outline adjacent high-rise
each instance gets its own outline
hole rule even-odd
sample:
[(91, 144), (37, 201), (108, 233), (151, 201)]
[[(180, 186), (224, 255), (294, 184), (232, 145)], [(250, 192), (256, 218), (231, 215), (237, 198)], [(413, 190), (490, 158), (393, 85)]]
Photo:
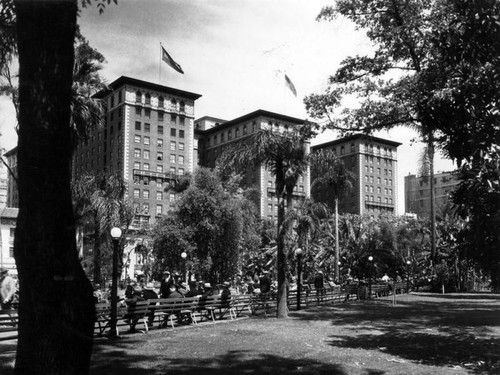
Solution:
[(361, 215), (369, 215), (373, 217), (377, 217), (382, 214), (397, 214), (397, 148), (401, 143), (363, 134), (356, 134), (329, 142), (313, 146), (312, 152), (322, 149), (330, 149), (343, 161), (345, 165), (355, 176), (355, 181), (353, 188), (339, 202), (339, 213), (351, 213)]

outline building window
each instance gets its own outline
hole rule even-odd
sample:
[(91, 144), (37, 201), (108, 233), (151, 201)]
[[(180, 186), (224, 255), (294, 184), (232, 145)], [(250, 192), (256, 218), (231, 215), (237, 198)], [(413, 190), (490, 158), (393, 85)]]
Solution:
[(156, 168), (156, 172), (161, 173), (163, 173), (163, 165), (157, 165)]
[(170, 167), (170, 173), (175, 175), (176, 173), (176, 168), (174, 167)]
[(388, 185), (388, 179), (386, 179), (388, 178), (384, 179), (384, 184), (387, 185)]
[(365, 195), (365, 201), (369, 201), (369, 196), (367, 195)]
[(148, 163), (144, 163), (143, 165), (143, 169), (147, 171), (151, 170), (150, 169), (150, 164)]
[(157, 191), (156, 194), (156, 199), (158, 200), (162, 200), (163, 198), (163, 193), (161, 191)]
[(367, 185), (365, 185), (365, 192), (369, 192), (369, 186)]
[(158, 134), (165, 134), (163, 133), (164, 129), (163, 126), (159, 125), (158, 128)]
[(185, 104), (182, 100), (179, 105), (180, 109), (179, 107), (180, 112), (185, 112)]
[(144, 132), (150, 132), (150, 125), (149, 123), (145, 123), (144, 126)]
[(184, 176), (184, 168), (178, 168), (178, 175), (182, 176), (183, 174)]
[(143, 195), (142, 193), (143, 199), (149, 199), (149, 190), (145, 190), (147, 189), (143, 190)]
[(145, 159), (149, 159), (150, 158), (150, 154), (149, 150), (144, 150), (143, 154), (143, 158)]
[(161, 188), (162, 188), (163, 184), (161, 180), (157, 180), (156, 183), (156, 187)]
[(134, 148), (134, 157), (136, 158), (140, 158), (141, 156), (141, 149), (136, 148), (135, 150)]
[(171, 114), (170, 117), (170, 122), (176, 124), (177, 120), (177, 116), (175, 114)]
[(370, 168), (370, 173), (373, 173), (373, 166), (370, 166), (369, 170)]
[(389, 204), (393, 204), (393, 199), (391, 198), (389, 198)]
[(150, 214), (149, 213), (149, 204), (147, 203), (143, 203), (143, 213), (146, 215)]
[(372, 186), (370, 186), (370, 192), (373, 193), (374, 191), (374, 187)]
[(170, 150), (175, 151), (176, 149), (176, 142), (174, 141), (170, 141)]
[(223, 131), (220, 135), (221, 141), (221, 143), (225, 141), (225, 138), (224, 133)]
[(174, 202), (175, 200), (175, 193), (170, 193), (169, 196), (169, 200), (170, 202)]
[(144, 139), (144, 145), (149, 145), (150, 143), (150, 137), (145, 136)]
[(370, 201), (374, 202), (372, 201), (374, 201), (374, 196), (370, 196)]
[(149, 109), (145, 109), (145, 117), (148, 119), (152, 118), (151, 117), (151, 110)]
[(136, 106), (135, 111), (136, 116), (140, 117), (142, 114), (142, 109), (138, 107), (137, 108)]
[(340, 150), (340, 154), (343, 155), (344, 155), (344, 146), (341, 146)]
[(184, 138), (184, 134), (185, 134), (184, 130), (179, 130), (179, 138)]
[(164, 116), (163, 112), (158, 112), (158, 120), (159, 122), (163, 122), (164, 118)]
[(148, 92), (145, 96), (145, 103), (146, 105), (150, 105), (151, 103), (151, 96)]
[(158, 107), (160, 108), (164, 108), (164, 99), (161, 95), (158, 99)]
[(184, 163), (184, 156), (180, 155), (178, 157), (178, 164), (183, 165)]
[(381, 194), (381, 187), (377, 187), (377, 193), (380, 194)]
[(158, 148), (162, 148), (163, 146), (163, 139), (157, 139), (157, 146)]
[(135, 135), (134, 140), (135, 143), (141, 143), (141, 136), (139, 135)]
[(136, 94), (136, 103), (141, 103), (142, 101), (142, 93), (139, 91), (137, 91)]
[(157, 204), (156, 209), (156, 213), (157, 215), (161, 215), (162, 213), (162, 206), (161, 204)]
[(391, 176), (392, 176), (392, 170), (388, 170), (388, 175)]
[(379, 195), (377, 198), (377, 202), (380, 203), (381, 203), (381, 198)]
[(246, 135), (247, 133), (247, 126), (245, 123), (243, 126), (243, 135)]
[(392, 195), (393, 194), (393, 190), (391, 189), (389, 189), (389, 194)]
[(135, 130), (136, 130), (140, 131), (141, 129), (141, 122), (136, 121), (135, 124)]
[(377, 168), (377, 174), (381, 174), (381, 169), (379, 168)]
[(170, 136), (172, 137), (176, 137), (176, 130), (175, 128), (171, 128), (170, 131)]
[(136, 199), (140, 198), (140, 189), (134, 189), (134, 198), (138, 198)]
[(373, 176), (370, 176), (370, 182), (373, 183)]
[(231, 128), (228, 132), (228, 140), (231, 140), (232, 138), (232, 132)]
[(170, 163), (176, 163), (176, 155), (174, 154), (170, 154)]
[(179, 118), (179, 125), (184, 126), (185, 124), (185, 117), (181, 116)]
[(179, 151), (184, 151), (185, 147), (184, 149), (184, 143), (180, 142), (179, 143), (178, 147)]
[(134, 169), (140, 169), (141, 167), (141, 166), (140, 162), (134, 162)]

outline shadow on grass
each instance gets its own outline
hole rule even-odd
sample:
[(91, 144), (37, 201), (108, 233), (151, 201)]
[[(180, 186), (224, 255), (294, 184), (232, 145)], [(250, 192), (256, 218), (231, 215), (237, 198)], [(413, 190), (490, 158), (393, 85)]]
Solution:
[(479, 373), (500, 374), (500, 303), (489, 300), (481, 301), (460, 299), (456, 301), (445, 298), (438, 300), (426, 296), (422, 302), (418, 300), (401, 302), (394, 306), (388, 301), (378, 301), (340, 305), (327, 309), (318, 309), (291, 315), (298, 319), (313, 320), (329, 320), (337, 327), (342, 327), (341, 333), (330, 337), (329, 344), (334, 347), (354, 348), (369, 350), (379, 350), (384, 353), (428, 365), (441, 366), (462, 366)]
[(340, 364), (328, 364), (308, 359), (294, 358), (289, 358), (273, 355), (262, 354), (255, 351), (229, 351), (223, 355), (218, 355), (211, 358), (196, 358), (196, 354), (188, 353), (180, 358), (168, 354), (163, 358), (155, 358), (150, 355), (142, 354), (134, 354), (130, 347), (136, 344), (140, 344), (140, 341), (128, 340), (124, 342), (117, 342), (101, 343), (94, 352), (93, 358), (98, 360), (94, 362), (90, 372), (91, 375), (107, 375), (118, 374), (122, 375), (161, 374), (197, 375), (202, 374), (220, 374), (224, 375), (235, 374), (314, 374), (347, 375)]

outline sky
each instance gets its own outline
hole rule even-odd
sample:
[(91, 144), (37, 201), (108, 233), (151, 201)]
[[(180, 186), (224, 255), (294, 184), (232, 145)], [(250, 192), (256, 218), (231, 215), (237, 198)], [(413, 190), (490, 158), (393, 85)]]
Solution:
[[(108, 83), (123, 75), (197, 93), (203, 96), (195, 102), (195, 117), (210, 116), (230, 120), (259, 109), (266, 110), (304, 119), (309, 119), (303, 103), (303, 97), (313, 93), (322, 93), (327, 87), (328, 77), (334, 73), (342, 60), (348, 56), (370, 53), (372, 46), (362, 30), (358, 30), (347, 20), (340, 18), (333, 21), (315, 21), (323, 6), (333, 4), (332, 0), (118, 0), (118, 5), (110, 4), (101, 15), (95, 6), (83, 9), (78, 20), (83, 35), (89, 40), (90, 44), (105, 56), (107, 61), (101, 73)], [(402, 143), (398, 150), (398, 214), (404, 213), (404, 176), (418, 173), (418, 161), (423, 145), (412, 141), (417, 135), (411, 130), (402, 127), (375, 135)], [(0, 147), (9, 150), (17, 144), (14, 113), (11, 103), (4, 97), (0, 97)], [(160, 60), (160, 42), (186, 74), (178, 73)], [(437, 155), (435, 172), (453, 170), (453, 163)], [(336, 139), (336, 134), (329, 130), (312, 141), (313, 145)], [(296, 98), (285, 85), (284, 72), (292, 80), (297, 92)]]

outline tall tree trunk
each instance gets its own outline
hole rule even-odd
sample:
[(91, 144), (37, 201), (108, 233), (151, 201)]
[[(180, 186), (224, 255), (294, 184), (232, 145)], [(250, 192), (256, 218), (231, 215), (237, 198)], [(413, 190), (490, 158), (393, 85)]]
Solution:
[(434, 179), (434, 142), (431, 134), (428, 144), (428, 149), (430, 184), (430, 210), (431, 232), (431, 258), (434, 265), (437, 261), (436, 238), (435, 204)]
[(15, 239), (15, 255), (19, 276), (20, 294), (18, 342), (15, 373), (20, 374), (76, 374), (87, 373), (89, 369), (95, 311), (92, 296), (92, 288), (82, 269), (78, 259), (70, 186), (70, 171), (71, 147), (69, 123), (73, 60), (73, 44), (76, 24), (77, 6), (76, 1), (38, 1), (16, 0), (18, 46), (20, 70), (19, 83), (19, 130), (18, 153), (19, 213)]
[(94, 284), (102, 284), (101, 261), (101, 249), (100, 238), (101, 240), (100, 233), (100, 226), (98, 217), (97, 212), (94, 217), (94, 225), (93, 223), (94, 228), (93, 261), (93, 280)]
[(278, 283), (277, 310), (277, 318), (288, 318), (286, 284), (286, 267), (285, 244), (286, 231), (285, 218), (285, 200), (282, 194), (277, 193), (278, 203), (277, 231), (278, 229), (277, 238), (277, 279)]
[(335, 201), (335, 269), (335, 273), (334, 271), (335, 278), (335, 283), (339, 283), (340, 279), (339, 268), (339, 238), (338, 217), (338, 199), (336, 196)]

